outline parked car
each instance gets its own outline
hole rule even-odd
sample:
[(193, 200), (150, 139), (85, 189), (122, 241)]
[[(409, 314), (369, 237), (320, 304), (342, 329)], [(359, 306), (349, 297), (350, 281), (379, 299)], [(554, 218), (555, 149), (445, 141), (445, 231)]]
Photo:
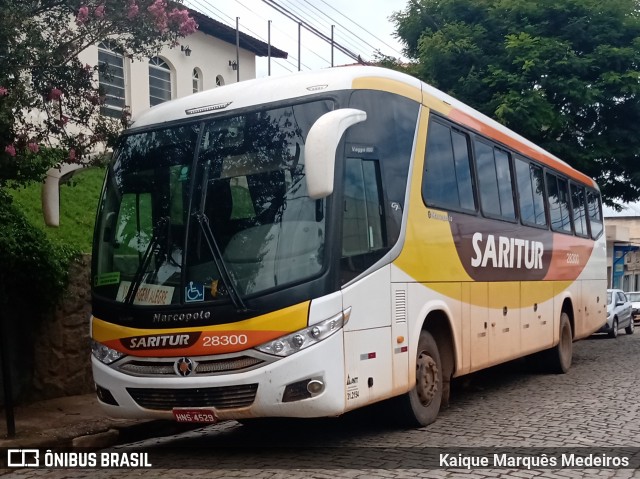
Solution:
[(633, 319), (636, 324), (640, 323), (640, 292), (629, 292), (625, 293), (632, 304), (632, 315)]
[(634, 322), (632, 316), (632, 306), (626, 295), (622, 290), (616, 289), (607, 289), (607, 321), (598, 332), (601, 333), (608, 333), (609, 337), (616, 338), (618, 334), (618, 330), (624, 328), (627, 334), (633, 334), (634, 330)]

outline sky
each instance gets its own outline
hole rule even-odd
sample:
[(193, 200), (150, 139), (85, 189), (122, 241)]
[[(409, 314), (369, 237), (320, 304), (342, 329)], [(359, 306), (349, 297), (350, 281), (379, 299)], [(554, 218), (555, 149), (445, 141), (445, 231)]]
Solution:
[(630, 204), (625, 204), (623, 210), (619, 212), (613, 209), (606, 206), (603, 209), (603, 213), (605, 217), (618, 216), (640, 216), (640, 203), (628, 203)]
[[(383, 53), (395, 57), (402, 57), (402, 45), (393, 37), (394, 25), (388, 20), (391, 14), (405, 8), (408, 0), (272, 0), (277, 4), (297, 15), (328, 37), (331, 38), (331, 25), (334, 25), (334, 40), (365, 60), (372, 60), (374, 51), (379, 50)], [(298, 62), (302, 71), (331, 67), (331, 46), (303, 27), (301, 31), (300, 53), (298, 57), (298, 24), (279, 12), (262, 0), (185, 0), (186, 5), (212, 18), (235, 28), (237, 16), (239, 17), (240, 31), (266, 42), (268, 38), (268, 20), (271, 20), (271, 45), (289, 53), (288, 60), (272, 59), (270, 75), (275, 76), (298, 71)], [(268, 76), (268, 59), (257, 57), (256, 62), (256, 77)], [(334, 49), (334, 65), (350, 64), (356, 61)]]

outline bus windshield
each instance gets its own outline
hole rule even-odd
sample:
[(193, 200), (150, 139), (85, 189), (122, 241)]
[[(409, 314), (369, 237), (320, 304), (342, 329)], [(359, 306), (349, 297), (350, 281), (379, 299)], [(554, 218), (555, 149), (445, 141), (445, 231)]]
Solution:
[(245, 296), (260, 293), (317, 276), (324, 266), (325, 201), (309, 199), (304, 178), (304, 139), (316, 119), (333, 108), (331, 101), (315, 101), (302, 104), (240, 114), (193, 124), (131, 134), (123, 138), (109, 170), (98, 218), (94, 250), (94, 293), (99, 297), (124, 303), (155, 306), (228, 299), (241, 308)]

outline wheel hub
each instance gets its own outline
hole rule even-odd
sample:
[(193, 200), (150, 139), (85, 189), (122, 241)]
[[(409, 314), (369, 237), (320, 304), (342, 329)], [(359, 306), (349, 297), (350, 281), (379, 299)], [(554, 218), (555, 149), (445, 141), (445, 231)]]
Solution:
[(426, 352), (422, 352), (418, 357), (417, 361), (416, 382), (416, 390), (419, 400), (424, 406), (428, 406), (435, 397), (439, 387), (438, 374), (438, 368), (434, 359)]

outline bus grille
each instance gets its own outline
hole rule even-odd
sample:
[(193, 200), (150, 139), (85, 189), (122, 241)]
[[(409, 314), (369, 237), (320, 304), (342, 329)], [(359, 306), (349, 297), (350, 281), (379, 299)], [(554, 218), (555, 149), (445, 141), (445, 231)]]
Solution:
[(249, 406), (254, 402), (258, 387), (258, 384), (205, 388), (177, 389), (131, 388), (127, 388), (127, 390), (136, 403), (143, 408), (157, 410), (170, 410), (176, 407), (213, 407), (219, 409), (241, 408)]
[[(220, 359), (202, 359), (197, 361), (197, 365), (194, 371), (194, 375), (213, 375), (231, 372), (239, 372), (255, 368), (265, 362), (261, 359), (255, 357), (245, 356)], [(176, 374), (174, 367), (175, 358), (170, 360), (163, 360), (159, 359), (149, 360), (133, 360), (117, 365), (118, 369), (122, 372), (130, 375), (147, 377), (152, 376), (175, 376)]]

